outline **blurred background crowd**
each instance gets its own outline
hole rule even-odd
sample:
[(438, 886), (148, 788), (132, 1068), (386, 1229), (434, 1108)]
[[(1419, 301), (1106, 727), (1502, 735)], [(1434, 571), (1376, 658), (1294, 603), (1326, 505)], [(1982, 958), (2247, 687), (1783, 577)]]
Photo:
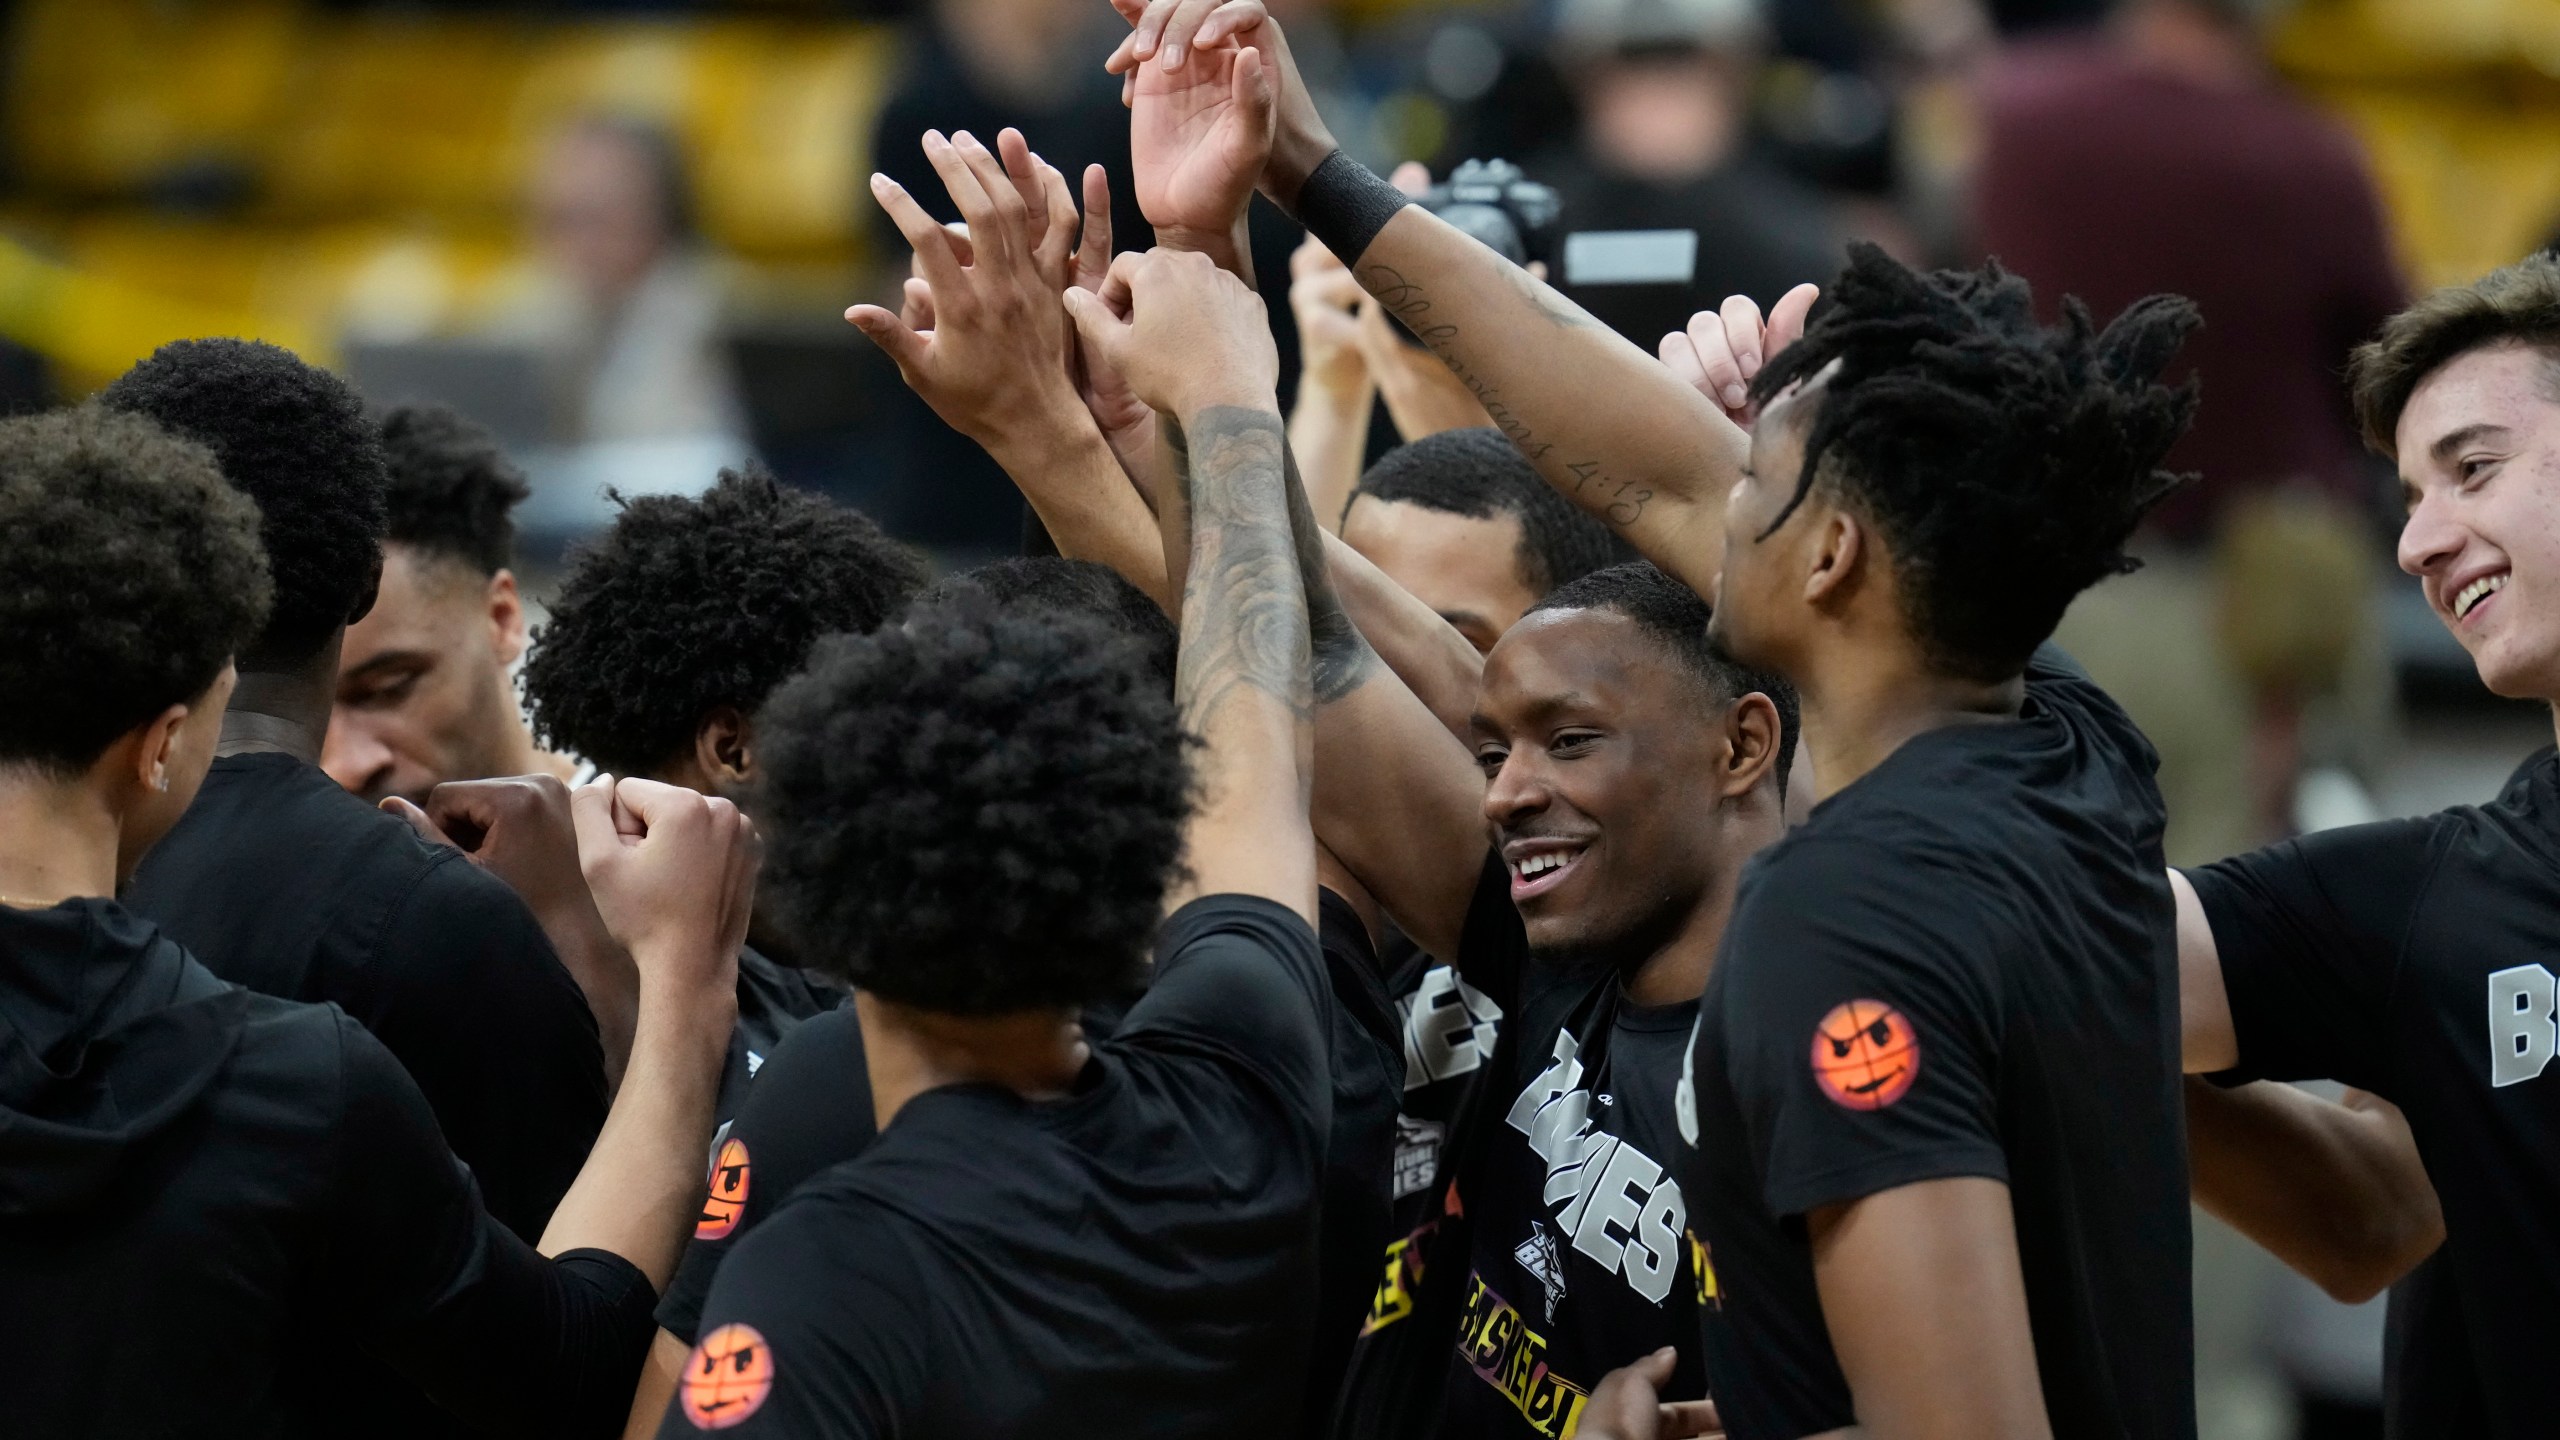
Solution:
[[(2196, 864), (2291, 831), (2487, 797), (2545, 722), (2492, 703), (2391, 560), (2399, 492), (2351, 430), (2338, 378), (2347, 350), (2408, 295), (2516, 260), (2560, 233), (2560, 0), (1270, 0), (1337, 134), (1373, 166), (1504, 158), (1554, 192), (1556, 224), (1532, 246), (1573, 296), (1646, 349), (1700, 307), (1830, 277), (1847, 239), (1871, 238), (1905, 259), (1964, 263), (1987, 254), (2104, 315), (2155, 289), (2196, 298), (2208, 325), (2189, 350), (2204, 402), (2176, 463), (2202, 476), (2143, 536), (2144, 571), (2085, 596), (2061, 638), (2126, 701), (2163, 751), (2172, 861)], [(852, 300), (894, 300), (906, 249), (866, 196), (874, 168), (939, 198), (916, 145), (924, 129), (1017, 127), (1069, 174), (1097, 160), (1113, 173), (1118, 244), (1147, 243), (1127, 182), (1127, 123), (1102, 62), (1124, 29), (1103, 0), (910, 0), (380, 4), (302, 0), (21, 0), (5, 4), (6, 115), (0, 130), (0, 410), (80, 398), (171, 337), (256, 334), (342, 370), (378, 404), (441, 399), (493, 429), (535, 481), (519, 517), (537, 601), (545, 562), (612, 515), (605, 492), (695, 491), (752, 456), (790, 483), (834, 494), (949, 561), (1014, 549), (1023, 507), (1001, 472), (936, 420), (839, 313)], [(2205, 1434), (2222, 1440), (2377, 1433), (2381, 1307), (2345, 1310), (2200, 1222), (2198, 1302)], [(1253, 247), (1293, 392), (1300, 348), (1288, 295), (1295, 233), (1263, 212)], [(1372, 454), (1416, 424), (1380, 372)]]

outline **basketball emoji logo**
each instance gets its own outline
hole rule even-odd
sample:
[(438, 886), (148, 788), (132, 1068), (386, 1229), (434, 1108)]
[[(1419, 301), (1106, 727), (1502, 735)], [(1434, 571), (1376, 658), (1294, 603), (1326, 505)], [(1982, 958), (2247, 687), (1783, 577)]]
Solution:
[(1835, 1007), (1820, 1021), (1811, 1048), (1812, 1070), (1821, 1090), (1833, 1101), (1852, 1110), (1876, 1110), (1895, 1103), (1912, 1087), (1921, 1061), (1920, 1045), (1911, 1024), (1892, 1006), (1874, 999), (1855, 999)]
[(700, 1240), (720, 1240), (731, 1234), (739, 1222), (749, 1191), (750, 1172), (748, 1150), (742, 1141), (732, 1138), (722, 1143), (709, 1179), (709, 1187), (694, 1234)]
[(775, 1377), (772, 1353), (760, 1333), (744, 1323), (729, 1323), (710, 1332), (691, 1352), (679, 1390), (680, 1405), (688, 1420), (698, 1428), (710, 1430), (730, 1428), (747, 1420), (768, 1397)]

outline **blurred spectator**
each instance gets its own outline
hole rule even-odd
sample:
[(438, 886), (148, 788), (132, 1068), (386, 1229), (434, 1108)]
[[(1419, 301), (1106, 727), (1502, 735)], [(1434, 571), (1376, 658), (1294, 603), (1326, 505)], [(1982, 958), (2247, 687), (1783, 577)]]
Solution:
[(1828, 282), (1842, 261), (1840, 241), (1822, 198), (1750, 152), (1747, 114), (1764, 29), (1754, 0), (1567, 0), (1557, 14), (1555, 48), (1584, 116), (1579, 154), (1542, 156), (1531, 168), (1556, 186), (1563, 198), (1563, 223), (1571, 231), (1694, 230), (1699, 235), (1692, 282), (1575, 288), (1566, 277), (1573, 298), (1646, 350), (1696, 310), (1714, 308), (1727, 294), (1749, 294), (1766, 304), (1799, 282)]
[(556, 437), (581, 444), (740, 436), (745, 430), (736, 389), (720, 344), (723, 298), (716, 267), (694, 230), (681, 152), (671, 134), (647, 122), (592, 115), (554, 131), (541, 148), (530, 186), (531, 223), (547, 272), (531, 303), (502, 320), (500, 328), (537, 343), (549, 365)]
[[(2344, 131), (2278, 88), (2264, 64), (2260, 21), (2280, 0), (2131, 0), (2107, 29), (2088, 36), (2018, 45), (1991, 66), (1982, 91), (1985, 143), (1972, 204), (1979, 246), (2031, 280), (2046, 305), (2076, 294), (2102, 319), (2149, 292), (2172, 291), (2195, 299), (2206, 323), (2184, 352), (2203, 384), (2200, 414), (2169, 462), (2203, 479), (2159, 508), (2141, 547), (2145, 571), (2085, 593), (2059, 638), (2117, 694), (2161, 750), (2172, 862), (2208, 861), (2291, 829), (2294, 778), (2305, 758), (2364, 764), (2391, 722), (2390, 676), (2371, 599), (2383, 565), (2372, 531), (2373, 474), (2355, 442), (2339, 377), (2348, 350), (2402, 302), (2377, 199), (2362, 158)], [(2221, 636), (2285, 636), (2235, 654)], [(2218, 561), (2210, 550), (2242, 536)]]

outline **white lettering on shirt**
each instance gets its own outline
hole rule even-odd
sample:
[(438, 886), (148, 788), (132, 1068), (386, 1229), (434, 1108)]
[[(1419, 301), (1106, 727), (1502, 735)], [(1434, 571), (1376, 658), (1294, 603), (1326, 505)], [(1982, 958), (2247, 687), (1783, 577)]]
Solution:
[(1678, 1185), (1655, 1160), (1619, 1136), (1591, 1129), (1592, 1092), (1584, 1087), (1579, 1038), (1559, 1030), (1549, 1062), (1521, 1093), (1505, 1118), (1548, 1168), (1541, 1200), (1553, 1209), (1559, 1234), (1571, 1236), (1571, 1245), (1605, 1270), (1620, 1274), (1639, 1295), (1658, 1304), (1669, 1293), (1676, 1275), (1679, 1239), (1686, 1222), (1685, 1202)]
[(1493, 1053), (1502, 1012), (1492, 999), (1464, 982), (1450, 965), (1437, 965), (1426, 971), (1414, 993), (1399, 1000), (1407, 1065), (1406, 1090), (1478, 1070)]
[(2560, 1024), (2554, 1020), (2560, 1006), (2560, 981), (2540, 965), (2528, 964), (2495, 972), (2488, 976), (2488, 1004), (2491, 1086), (2502, 1087), (2538, 1077), (2560, 1049)]

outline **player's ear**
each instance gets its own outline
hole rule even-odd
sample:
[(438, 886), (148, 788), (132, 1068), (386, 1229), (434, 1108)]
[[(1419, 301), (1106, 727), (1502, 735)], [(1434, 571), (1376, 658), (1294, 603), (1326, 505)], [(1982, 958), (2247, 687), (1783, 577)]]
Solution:
[(1765, 783), (1775, 787), (1782, 726), (1776, 707), (1767, 695), (1753, 690), (1727, 708), (1724, 725), (1726, 744), (1723, 772), (1719, 778), (1719, 794), (1724, 797), (1738, 797)]
[(511, 666), (522, 656), (528, 642), (527, 619), (516, 579), (509, 569), (502, 568), (489, 578), (484, 593), (487, 616), (492, 629), (493, 652), (501, 665)]
[(750, 783), (754, 776), (752, 721), (734, 706), (722, 705), (709, 712), (698, 727), (695, 740), (695, 760), (713, 795), (728, 795)]
[(1808, 496), (1805, 508), (1821, 505), (1819, 513), (1808, 518), (1814, 522), (1815, 536), (1810, 548), (1811, 562), (1804, 581), (1804, 599), (1810, 605), (1821, 606), (1836, 603), (1850, 594), (1871, 539), (1860, 517), (1845, 507)]

